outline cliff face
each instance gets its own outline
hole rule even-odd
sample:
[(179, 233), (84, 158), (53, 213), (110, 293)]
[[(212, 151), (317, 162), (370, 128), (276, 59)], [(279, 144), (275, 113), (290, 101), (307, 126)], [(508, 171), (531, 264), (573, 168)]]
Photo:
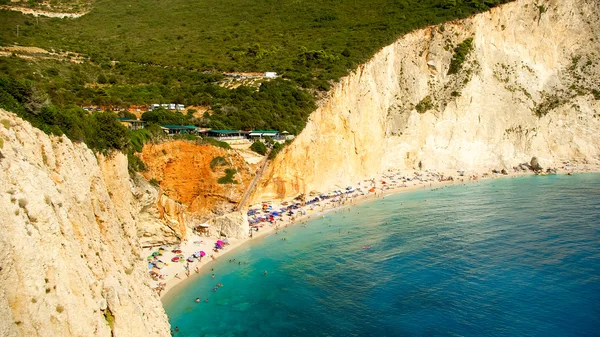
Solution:
[(142, 246), (149, 246), (180, 242), (188, 233), (186, 225), (185, 213), (186, 207), (164, 194), (160, 194), (157, 188), (138, 175), (131, 179), (127, 167), (127, 157), (119, 153), (108, 158), (101, 155), (97, 156), (99, 165), (112, 202), (121, 217), (133, 217), (136, 221), (137, 234)]
[[(240, 200), (245, 190), (252, 180), (256, 165), (249, 165), (237, 152), (207, 145), (198, 145), (184, 141), (172, 141), (159, 144), (145, 144), (141, 157), (148, 167), (148, 171), (143, 173), (147, 179), (156, 179), (160, 186), (162, 191), (170, 197), (181, 202), (187, 207), (187, 211), (204, 219), (214, 215), (221, 215), (230, 211)], [(237, 183), (219, 184), (218, 179), (225, 176), (225, 169), (235, 169), (236, 173), (231, 177)]]
[[(169, 336), (169, 325), (160, 301), (150, 288), (138, 237), (137, 211), (144, 203), (132, 196), (125, 156), (119, 154), (112, 158), (98, 158), (82, 144), (73, 144), (65, 137), (50, 137), (11, 114), (0, 110), (0, 213), (2, 228), (0, 235), (0, 312), (0, 336)], [(149, 199), (154, 206), (156, 200)]]
[[(306, 128), (285, 151), (275, 159), (261, 184), (255, 199), (288, 197), (313, 190), (321, 191), (350, 184), (388, 169), (413, 170), (421, 162), (424, 169), (449, 170), (465, 169), (510, 168), (537, 155), (543, 166), (557, 166), (564, 160), (597, 163), (600, 158), (600, 37), (599, 2), (595, 0), (520, 0), (468, 19), (416, 31), (403, 37), (380, 51), (368, 62), (338, 83), (327, 98), (311, 116)], [(473, 47), (457, 74), (447, 74), (456, 47), (471, 36)]]

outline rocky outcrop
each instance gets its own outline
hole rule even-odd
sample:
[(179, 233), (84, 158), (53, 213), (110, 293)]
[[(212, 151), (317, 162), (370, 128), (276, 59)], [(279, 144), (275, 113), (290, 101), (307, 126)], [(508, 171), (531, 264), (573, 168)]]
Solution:
[[(147, 179), (154, 179), (159, 183), (163, 193), (185, 205), (188, 211), (200, 216), (205, 219), (217, 215), (221, 215), (231, 211), (233, 207), (237, 205), (253, 178), (256, 166), (247, 163), (242, 156), (236, 152), (205, 144), (200, 145), (185, 141), (180, 140), (154, 144), (146, 144), (143, 149), (142, 158), (148, 167), (148, 171), (143, 173)], [(235, 169), (236, 173), (232, 177), (233, 183), (219, 184), (218, 179), (224, 177), (227, 169)]]
[(135, 199), (131, 194), (125, 156), (118, 154), (110, 158), (97, 158), (84, 144), (75, 144), (65, 137), (50, 137), (10, 113), (0, 110), (0, 152), (0, 217), (2, 221), (0, 260), (0, 336), (169, 336), (169, 324), (158, 296), (150, 289), (144, 258), (141, 254), (136, 218)]
[[(597, 163), (600, 157), (600, 62), (600, 9), (598, 0), (518, 0), (465, 20), (427, 28), (408, 34), (376, 54), (372, 59), (336, 84), (327, 98), (311, 116), (305, 129), (273, 162), (260, 185), (255, 200), (288, 197), (315, 190), (322, 191), (346, 186), (389, 169), (412, 170), (421, 162), (424, 169), (444, 170), (509, 169), (536, 156), (543, 167), (559, 166), (565, 160)], [(466, 55), (463, 64), (454, 49), (462, 45)], [(454, 56), (455, 71), (449, 71)]]
[(108, 189), (109, 195), (121, 217), (135, 217), (137, 232), (142, 246), (149, 246), (180, 242), (187, 237), (187, 232), (185, 220), (185, 207), (179, 203), (160, 193), (159, 189), (149, 183), (139, 175), (131, 177), (127, 168), (127, 157), (121, 153), (115, 153), (108, 158), (102, 155), (97, 155), (99, 165)]
[(209, 236), (244, 239), (249, 237), (249, 231), (248, 218), (246, 212), (242, 211), (243, 212), (234, 212), (221, 216), (212, 218), (208, 221), (209, 227)]
[(177, 243), (186, 239), (189, 233), (188, 225), (186, 217), (186, 207), (178, 202), (161, 193), (158, 188), (150, 184), (144, 179), (137, 174), (132, 181), (132, 191), (134, 196), (138, 202), (138, 236), (143, 247)]

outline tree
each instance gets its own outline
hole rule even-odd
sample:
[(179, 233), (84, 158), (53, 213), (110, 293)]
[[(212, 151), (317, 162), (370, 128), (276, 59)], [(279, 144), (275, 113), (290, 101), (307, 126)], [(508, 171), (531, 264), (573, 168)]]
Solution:
[(263, 142), (259, 141), (255, 141), (251, 146), (250, 149), (255, 152), (261, 155), (265, 155), (267, 152), (267, 148)]
[(92, 115), (90, 122), (88, 125), (89, 129), (88, 134), (86, 138), (86, 142), (91, 148), (100, 152), (107, 152), (113, 149), (120, 150), (125, 150), (129, 142), (129, 135), (128, 131), (117, 119), (116, 115), (111, 112), (100, 112)]

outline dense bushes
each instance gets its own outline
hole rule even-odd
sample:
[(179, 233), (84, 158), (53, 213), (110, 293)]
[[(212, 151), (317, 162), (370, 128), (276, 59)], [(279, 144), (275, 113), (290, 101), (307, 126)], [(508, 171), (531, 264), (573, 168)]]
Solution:
[(36, 127), (47, 133), (58, 135), (66, 134), (72, 141), (83, 141), (93, 150), (105, 153), (111, 150), (125, 150), (129, 142), (129, 132), (117, 119), (117, 114), (106, 112), (98, 112), (91, 115), (76, 106), (69, 105), (62, 107), (50, 104), (43, 94), (39, 93), (33, 83), (26, 81), (19, 81), (8, 78), (0, 78), (0, 107), (16, 113), (22, 118), (29, 121)]
[[(263, 83), (259, 88), (243, 86), (231, 90), (205, 81), (220, 77), (216, 75), (196, 74), (199, 76), (186, 76), (185, 72), (176, 82), (147, 84), (148, 78), (159, 80), (160, 75), (170, 78), (169, 72), (162, 68), (150, 67), (148, 72), (153, 75), (147, 77), (136, 72), (127, 77), (119, 72), (119, 65), (103, 69), (90, 65), (77, 65), (67, 66), (51, 61), (30, 64), (18, 58), (0, 58), (0, 71), (5, 71), (10, 79), (21, 82), (26, 81), (36, 84), (38, 100), (49, 100), (58, 105), (65, 106), (72, 103), (82, 106), (96, 105), (121, 107), (138, 104), (163, 103), (178, 103), (188, 105), (211, 105), (213, 113), (199, 118), (177, 112), (160, 109), (144, 113), (142, 119), (149, 123), (194, 125), (219, 129), (275, 129), (296, 134), (302, 130), (308, 116), (315, 108), (314, 98), (306, 91), (298, 88), (292, 83), (280, 79)], [(121, 83), (129, 80), (130, 84), (120, 84), (113, 86), (93, 86), (96, 72), (114, 73)], [(121, 112), (120, 117), (134, 118), (131, 113)]]
[(169, 125), (167, 124), (176, 125), (189, 125), (192, 121), (192, 115), (185, 115), (178, 111), (170, 111), (160, 108), (152, 111), (148, 111), (142, 114), (142, 120), (148, 123), (163, 125)]
[[(256, 2), (249, 6), (246, 1), (234, 0), (224, 2), (172, 0), (167, 2), (106, 0), (94, 2), (92, 13), (76, 20), (59, 20), (41, 17), (35, 18), (8, 11), (0, 11), (0, 44), (12, 43), (78, 52), (89, 56), (91, 61), (107, 69), (115, 59), (124, 73), (130, 74), (139, 70), (135, 65), (165, 67), (174, 74), (163, 78), (149, 78), (146, 83), (176, 82), (180, 75), (176, 72), (191, 69), (222, 72), (235, 71), (276, 71), (306, 87), (326, 89), (334, 81), (371, 57), (375, 52), (401, 35), (420, 27), (469, 16), (509, 0), (424, 0), (310, 1), (281, 0), (275, 5), (269, 2)], [(122, 84), (124, 79), (112, 73), (95, 74), (94, 81)], [(15, 38), (16, 25), (20, 26), (20, 36)]]
[(251, 150), (259, 154), (264, 156), (267, 152), (268, 151), (266, 146), (260, 141), (255, 141), (250, 147)]

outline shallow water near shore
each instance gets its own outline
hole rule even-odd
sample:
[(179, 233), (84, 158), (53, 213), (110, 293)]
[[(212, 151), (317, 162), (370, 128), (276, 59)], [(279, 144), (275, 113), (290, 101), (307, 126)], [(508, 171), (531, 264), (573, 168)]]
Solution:
[[(179, 328), (175, 336), (555, 336), (592, 336), (600, 334), (600, 174), (582, 174), (573, 176), (522, 177), (501, 179), (399, 194), (368, 202), (306, 223), (306, 228), (299, 224), (242, 247), (213, 264), (197, 279), (173, 291), (164, 304), (173, 328)], [(213, 292), (216, 283), (224, 286)]]

